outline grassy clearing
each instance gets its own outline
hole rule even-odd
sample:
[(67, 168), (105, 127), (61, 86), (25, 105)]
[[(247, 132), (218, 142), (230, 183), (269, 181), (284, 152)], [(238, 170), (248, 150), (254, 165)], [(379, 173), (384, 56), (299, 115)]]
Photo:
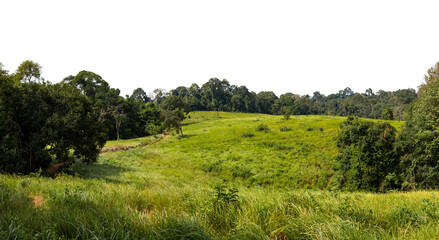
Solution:
[[(157, 147), (158, 151), (166, 152), (167, 158), (183, 158), (191, 163), (195, 163), (206, 173), (233, 181), (238, 181), (247, 186), (271, 186), (275, 188), (314, 189), (330, 189), (332, 182), (334, 160), (337, 151), (334, 139), (340, 129), (340, 124), (344, 121), (344, 117), (318, 116), (291, 116), (291, 120), (285, 121), (282, 116), (275, 116), (260, 114), (253, 114), (206, 112), (191, 113), (191, 118), (187, 119), (183, 127), (186, 134), (184, 138), (178, 137), (172, 138)], [(396, 128), (400, 127), (403, 122), (391, 122)]]
[[(428, 191), (408, 192), (398, 192), (383, 194), (330, 192), (330, 174), (326, 175), (314, 165), (324, 166), (331, 172), (331, 162), (336, 151), (332, 138), (343, 118), (311, 116), (297, 116), (286, 122), (277, 116), (207, 112), (192, 114), (183, 127), (187, 135), (183, 138), (175, 135), (155, 144), (119, 152), (102, 153), (97, 164), (76, 163), (69, 169), (69, 173), (50, 178), (36, 174), (28, 176), (0, 175), (0, 239), (267, 239), (430, 239), (439, 237), (439, 192)], [(220, 169), (208, 171), (205, 164), (220, 158)], [(248, 167), (251, 173), (248, 177), (233, 172), (239, 166)], [(256, 131), (260, 124), (266, 125), (269, 130)], [(278, 167), (286, 171), (271, 175)], [(325, 176), (329, 179), (311, 181), (306, 179), (320, 178)], [(309, 151), (304, 153), (294, 150), (301, 147), (304, 152), (308, 145)], [(254, 137), (241, 137), (245, 133), (253, 133)], [(292, 129), (288, 131), (279, 130), (284, 126)], [(296, 171), (287, 171), (290, 167)], [(316, 187), (312, 184), (322, 184)]]

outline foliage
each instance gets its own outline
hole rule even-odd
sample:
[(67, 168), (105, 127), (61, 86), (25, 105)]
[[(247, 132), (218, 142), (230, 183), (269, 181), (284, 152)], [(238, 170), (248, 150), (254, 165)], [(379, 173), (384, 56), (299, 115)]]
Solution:
[(394, 120), (393, 110), (391, 108), (387, 108), (383, 110), (382, 113), (381, 118), (385, 120)]
[(23, 82), (27, 83), (36, 82), (40, 80), (41, 80), (41, 66), (37, 63), (33, 61), (29, 60), (26, 60), (20, 64), (15, 74), (16, 79)]
[(337, 160), (338, 177), (341, 187), (351, 191), (360, 190), (376, 191), (381, 190), (393, 183), (386, 182), (392, 174), (396, 174), (398, 163), (398, 156), (393, 150), (396, 137), (396, 129), (388, 123), (366, 121), (351, 117), (349, 117), (341, 126), (341, 131), (337, 138), (337, 145), (339, 149), (339, 154)]
[(183, 136), (183, 131), (181, 126), (181, 122), (186, 118), (185, 113), (187, 114), (189, 111), (187, 104), (186, 104), (178, 97), (173, 95), (166, 98), (162, 105), (162, 109), (163, 107), (161, 118), (164, 126), (168, 131), (172, 128), (176, 129), (177, 131), (181, 133), (181, 136)]
[(241, 86), (231, 85), (226, 79), (220, 80), (216, 78), (212, 78), (200, 88), (197, 84), (193, 84), (189, 87), (180, 86), (166, 93), (162, 88), (156, 91), (156, 97), (152, 100), (161, 106), (164, 103), (166, 98), (179, 98), (186, 104), (188, 108), (194, 111), (227, 111), (253, 113), (261, 113), (281, 115), (286, 115), (288, 120), (287, 112), (292, 115), (316, 115), (320, 114), (342, 116), (347, 116), (351, 115), (378, 119), (382, 117), (383, 111), (388, 108), (392, 108), (400, 121), (406, 119), (407, 111), (410, 104), (416, 99), (417, 95), (415, 89), (404, 89), (388, 92), (380, 90), (376, 93), (370, 88), (363, 93), (355, 93), (350, 88), (346, 88), (336, 93), (326, 96), (317, 91), (312, 96), (306, 95), (301, 96), (290, 92), (277, 96), (272, 91), (262, 91), (258, 93), (252, 92), (245, 86)]
[(254, 137), (255, 135), (252, 133), (243, 133), (241, 136), (241, 137), (246, 138)]
[(270, 130), (268, 126), (264, 124), (261, 124), (256, 127), (256, 131), (269, 131)]
[(439, 99), (438, 95), (439, 91), (439, 63), (429, 69), (425, 78), (425, 82), (421, 85), (418, 98), (413, 104), (412, 111), (404, 129), (398, 137), (397, 146), (397, 150), (402, 153), (401, 162), (401, 176), (404, 189), (412, 189), (421, 188), (425, 189), (436, 188), (439, 186), (439, 173), (438, 175), (439, 166), (438, 162), (439, 158)]
[(17, 82), (7, 75), (1, 75), (0, 80), (0, 132), (1, 139), (0, 156), (1, 160), (0, 170), (10, 172), (25, 172), (34, 171), (40, 168), (46, 168), (52, 160), (52, 156), (56, 157), (57, 161), (66, 161), (70, 159), (70, 150), (74, 156), (89, 162), (94, 162), (101, 148), (105, 142), (102, 125), (98, 121), (98, 116), (93, 113), (92, 105), (88, 98), (80, 94), (78, 90), (64, 84), (37, 83), (32, 81), (23, 83)]
[(280, 129), (281, 132), (287, 132), (292, 130), (293, 129), (287, 126), (282, 126)]
[(183, 110), (179, 109), (176, 109), (172, 110), (166, 110), (162, 112), (162, 119), (164, 127), (169, 130), (173, 128), (174, 129), (175, 129), (182, 134), (180, 135), (183, 136), (183, 131), (181, 125), (181, 123), (184, 119), (185, 118)]
[(289, 109), (285, 107), (284, 110), (284, 118), (285, 120), (289, 120), (290, 118), (291, 113), (290, 109)]
[(125, 139), (140, 137), (156, 134), (162, 131), (162, 124), (160, 118), (160, 113), (157, 104), (149, 102), (150, 99), (142, 88), (135, 89), (130, 97), (125, 98), (121, 97), (119, 89), (111, 88), (109, 84), (99, 75), (95, 73), (87, 71), (81, 71), (75, 76), (65, 77), (64, 82), (78, 89), (92, 101), (95, 113), (99, 114), (99, 121), (103, 122), (105, 126), (105, 132), (109, 139), (119, 139), (119, 137)]

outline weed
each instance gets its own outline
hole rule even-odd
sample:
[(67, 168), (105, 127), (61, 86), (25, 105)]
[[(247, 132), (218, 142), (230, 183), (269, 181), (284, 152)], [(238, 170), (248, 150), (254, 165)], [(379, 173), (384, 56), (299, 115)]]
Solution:
[(268, 126), (264, 124), (261, 124), (256, 127), (256, 131), (261, 131), (268, 132), (270, 130)]
[(281, 133), (282, 132), (287, 132), (292, 130), (292, 128), (291, 127), (283, 126), (280, 128)]
[(244, 133), (240, 136), (243, 138), (250, 138), (256, 136), (252, 133)]

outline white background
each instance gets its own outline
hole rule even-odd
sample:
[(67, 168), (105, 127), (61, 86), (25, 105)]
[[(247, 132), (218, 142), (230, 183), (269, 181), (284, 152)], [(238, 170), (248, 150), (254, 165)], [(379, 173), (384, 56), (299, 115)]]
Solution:
[(229, 80), (230, 84), (245, 85), (252, 91), (273, 91), (278, 95), (287, 92), (311, 95), (315, 90), (327, 94), (349, 87), (356, 92), (363, 92), (369, 87), (376, 91), (418, 87), (422, 82), (426, 70), (439, 60), (438, 1), (338, 1), (317, 0), (299, 1), (259, 1), (255, 0), (213, 1), (164, 1), (99, 1), (95, 0), (81, 1), (38, 1), (0, 1), (0, 60), (10, 72), (14, 72), (23, 60), (34, 60), (42, 65), (44, 78), (52, 82), (58, 82), (68, 75), (75, 75), (82, 70), (92, 71), (102, 76), (112, 87), (121, 89), (123, 95), (130, 94), (136, 87), (141, 87), (148, 93), (159, 87), (170, 90), (179, 86), (189, 86), (193, 83), (202, 84), (213, 77)]

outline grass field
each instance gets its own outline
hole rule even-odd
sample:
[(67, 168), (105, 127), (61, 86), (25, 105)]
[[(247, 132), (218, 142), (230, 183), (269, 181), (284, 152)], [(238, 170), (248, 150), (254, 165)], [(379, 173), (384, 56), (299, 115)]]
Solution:
[[(102, 153), (97, 164), (88, 165), (78, 162), (69, 168), (67, 173), (59, 174), (53, 178), (35, 174), (28, 176), (0, 175), (0, 239), (433, 239), (439, 237), (439, 192), (429, 191), (405, 192), (393, 192), (384, 194), (336, 192), (332, 190), (333, 161), (337, 150), (333, 142), (343, 118), (324, 116), (294, 116), (286, 122), (280, 116), (209, 112), (197, 112), (184, 122), (184, 137), (175, 134), (162, 141), (161, 136), (107, 143), (106, 147), (129, 146), (135, 147), (126, 151)], [(403, 123), (393, 122), (393, 126), (400, 127)]]

